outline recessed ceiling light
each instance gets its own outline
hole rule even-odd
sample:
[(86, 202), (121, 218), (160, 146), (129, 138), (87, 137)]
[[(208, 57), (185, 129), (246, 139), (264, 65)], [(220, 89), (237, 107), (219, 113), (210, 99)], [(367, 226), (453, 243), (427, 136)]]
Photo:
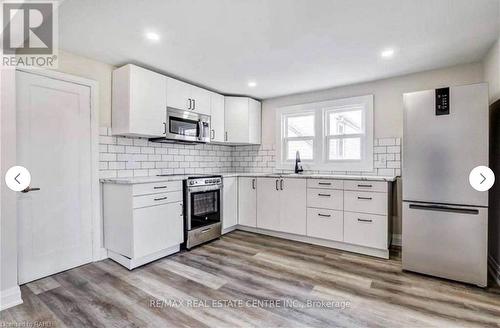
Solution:
[(395, 50), (391, 48), (389, 48), (384, 50), (383, 50), (380, 54), (382, 58), (388, 59), (393, 57), (395, 53)]
[(249, 82), (248, 83), (248, 87), (253, 88), (257, 86), (257, 83), (255, 81), (251, 81)]
[(154, 41), (158, 41), (160, 38), (158, 34), (153, 32), (147, 32), (145, 35), (145, 37), (149, 40)]

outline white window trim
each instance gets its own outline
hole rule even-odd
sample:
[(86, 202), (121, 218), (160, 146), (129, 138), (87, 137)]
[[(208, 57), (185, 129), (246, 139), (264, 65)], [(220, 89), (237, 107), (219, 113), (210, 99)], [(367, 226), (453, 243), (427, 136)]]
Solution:
[[(287, 170), (293, 170), (295, 164), (295, 160), (283, 161), (284, 149), (284, 138), (285, 129), (283, 120), (283, 116), (297, 115), (309, 112), (315, 112), (315, 117), (314, 160), (310, 161), (303, 160), (302, 163), (305, 170), (330, 171), (357, 171), (368, 172), (373, 171), (373, 95), (362, 96), (331, 100), (327, 101), (311, 103), (282, 107), (276, 110), (276, 169)], [(328, 122), (327, 113), (332, 111), (332, 108), (352, 107), (357, 106), (364, 108), (364, 112), (365, 138), (362, 138), (362, 160), (340, 160), (332, 161), (328, 160), (327, 147), (327, 142), (325, 142), (333, 136), (326, 136), (327, 126)], [(360, 135), (348, 135), (353, 137)]]

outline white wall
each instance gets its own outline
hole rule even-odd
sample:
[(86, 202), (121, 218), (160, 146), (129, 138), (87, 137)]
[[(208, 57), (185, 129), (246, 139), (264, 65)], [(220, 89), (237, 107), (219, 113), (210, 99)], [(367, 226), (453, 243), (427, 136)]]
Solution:
[(97, 81), (99, 84), (99, 108), (100, 112), (99, 119), (99, 126), (111, 127), (111, 94), (112, 72), (115, 68), (114, 66), (61, 50), (59, 52), (58, 71), (86, 78)]
[(284, 106), (340, 98), (370, 94), (374, 94), (374, 138), (402, 137), (403, 121), (402, 93), (452, 85), (469, 84), (483, 81), (483, 71), (481, 63), (475, 63), (436, 70), (412, 74), (404, 76), (335, 88), (263, 100), (262, 127), (262, 144), (275, 144), (275, 109)]
[(485, 58), (483, 67), (484, 69), (484, 76), (485, 80), (489, 83), (490, 104), (500, 99), (500, 37), (497, 41), (492, 47)]
[(16, 115), (15, 106), (15, 95), (14, 70), (0, 70), (0, 137), (0, 173), (2, 181), (0, 189), (0, 243), (0, 310), (17, 304), (21, 301), (19, 288), (17, 284), (17, 220), (16, 193), (8, 188), (3, 180), (7, 170), (16, 164), (16, 149), (15, 144), (16, 128), (15, 119)]

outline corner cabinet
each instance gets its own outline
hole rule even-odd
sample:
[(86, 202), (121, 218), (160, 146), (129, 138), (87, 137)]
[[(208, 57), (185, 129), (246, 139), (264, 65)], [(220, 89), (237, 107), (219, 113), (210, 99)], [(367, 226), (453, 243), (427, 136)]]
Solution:
[(143, 137), (160, 137), (164, 135), (164, 123), (166, 119), (167, 96), (165, 91), (167, 87), (167, 77), (134, 65), (128, 64), (113, 71), (112, 92), (112, 131), (114, 135), (136, 136)]
[(259, 101), (246, 97), (225, 97), (225, 142), (233, 144), (261, 144), (261, 104)]

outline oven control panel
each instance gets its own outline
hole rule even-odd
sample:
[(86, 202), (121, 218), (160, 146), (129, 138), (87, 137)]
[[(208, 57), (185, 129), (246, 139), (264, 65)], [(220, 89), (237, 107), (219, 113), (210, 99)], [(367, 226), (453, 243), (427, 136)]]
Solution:
[(200, 178), (192, 179), (188, 179), (188, 185), (191, 186), (201, 186), (214, 185), (218, 185), (222, 183), (222, 177), (208, 177), (206, 178)]

